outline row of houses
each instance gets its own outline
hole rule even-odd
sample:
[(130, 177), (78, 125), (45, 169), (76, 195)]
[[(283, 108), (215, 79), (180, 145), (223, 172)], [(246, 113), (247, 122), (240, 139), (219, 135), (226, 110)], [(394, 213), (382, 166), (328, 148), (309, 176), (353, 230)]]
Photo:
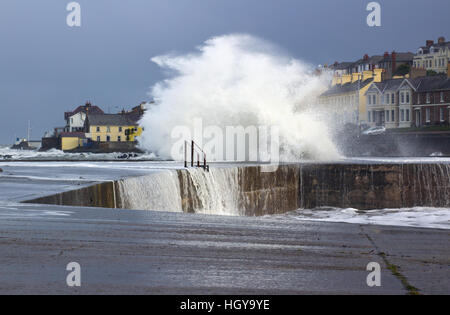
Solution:
[(450, 119), (450, 67), (447, 75), (430, 76), (414, 78), (392, 79), (381, 82), (376, 82), (372, 83), (365, 94), (367, 106), (367, 121), (369, 126), (383, 126), (388, 129), (397, 128), (409, 128), (413, 127), (417, 128), (425, 126), (440, 125), (449, 125)]
[(404, 75), (412, 68), (422, 69), (428, 72), (439, 74), (447, 72), (447, 65), (450, 58), (450, 41), (446, 41), (445, 37), (439, 37), (437, 41), (427, 40), (425, 46), (419, 47), (416, 54), (409, 52), (386, 52), (382, 55), (370, 56), (366, 54), (359, 60), (352, 62), (336, 62), (327, 68), (332, 71), (336, 77), (377, 69), (384, 69), (384, 78), (388, 79), (398, 75)]
[(64, 113), (64, 118), (66, 122), (66, 126), (55, 128), (53, 134), (45, 136), (42, 140), (42, 149), (47, 150), (52, 148), (56, 148), (65, 151), (90, 151), (94, 152), (131, 151), (135, 151), (137, 142), (136, 138), (142, 133), (143, 129), (139, 124), (139, 121), (142, 117), (145, 111), (144, 102), (128, 111), (124, 110), (116, 114), (107, 114), (99, 107), (88, 102), (84, 105), (78, 106), (75, 110)]
[(353, 63), (346, 63), (336, 64), (328, 69), (334, 73), (330, 88), (319, 97), (320, 103), (328, 109), (334, 117), (334, 121), (341, 124), (352, 124), (371, 127), (383, 126), (388, 129), (399, 128), (423, 127), (433, 125), (448, 125), (450, 120), (450, 42), (445, 42), (444, 38), (440, 37), (437, 43), (428, 40), (425, 47), (420, 47), (417, 54), (407, 53), (394, 53), (370, 57), (366, 55), (360, 60)]

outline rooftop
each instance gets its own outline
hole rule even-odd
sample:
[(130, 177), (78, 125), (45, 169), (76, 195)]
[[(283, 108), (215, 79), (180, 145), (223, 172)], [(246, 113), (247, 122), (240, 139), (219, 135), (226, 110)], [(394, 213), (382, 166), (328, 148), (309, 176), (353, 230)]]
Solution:
[(87, 117), (87, 121), (88, 121), (90, 125), (107, 126), (132, 126), (136, 125), (136, 122), (127, 115), (125, 114), (104, 114), (100, 115), (88, 115)]
[(366, 81), (357, 81), (352, 83), (348, 83), (341, 85), (335, 85), (322, 94), (321, 93), (322, 98), (324, 96), (329, 96), (343, 94), (351, 92), (357, 91), (361, 88), (365, 87), (373, 81), (373, 77), (369, 79), (364, 80)]

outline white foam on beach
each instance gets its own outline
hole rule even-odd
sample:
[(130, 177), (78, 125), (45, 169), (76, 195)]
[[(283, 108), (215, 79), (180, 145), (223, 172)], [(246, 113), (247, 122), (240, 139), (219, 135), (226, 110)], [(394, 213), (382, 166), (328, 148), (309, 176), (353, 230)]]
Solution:
[[(40, 152), (36, 150), (17, 150), (6, 147), (0, 147), (0, 161), (9, 160), (27, 160), (34, 161), (32, 160), (67, 161), (82, 161), (86, 160), (91, 161), (111, 161), (120, 160), (119, 157), (124, 155), (124, 153), (91, 153), (87, 152), (79, 153), (69, 153), (61, 151), (62, 150), (53, 149), (46, 151)], [(154, 160), (158, 161), (154, 154), (150, 153), (138, 154), (134, 157), (130, 157), (129, 160)]]
[(314, 209), (299, 209), (283, 215), (269, 216), (268, 217), (279, 219), (288, 220), (334, 222), (381, 225), (401, 226), (429, 228), (450, 229), (450, 208), (443, 208), (421, 207), (393, 209), (361, 210), (350, 208), (345, 209), (330, 207), (322, 207)]

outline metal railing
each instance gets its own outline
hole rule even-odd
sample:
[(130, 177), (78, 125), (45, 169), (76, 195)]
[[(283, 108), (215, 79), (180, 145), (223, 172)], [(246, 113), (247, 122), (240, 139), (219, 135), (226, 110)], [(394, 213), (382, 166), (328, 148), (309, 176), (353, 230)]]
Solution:
[[(184, 158), (184, 167), (187, 168), (188, 166), (188, 146), (190, 149), (190, 161), (191, 167), (195, 167), (194, 166), (203, 168), (204, 170), (209, 171), (209, 165), (207, 165), (206, 153), (204, 152), (202, 148), (196, 144), (192, 139), (189, 143), (189, 141), (185, 141)], [(197, 162), (195, 165), (195, 155), (197, 158)], [(202, 155), (202, 162), (200, 159), (200, 155)]]

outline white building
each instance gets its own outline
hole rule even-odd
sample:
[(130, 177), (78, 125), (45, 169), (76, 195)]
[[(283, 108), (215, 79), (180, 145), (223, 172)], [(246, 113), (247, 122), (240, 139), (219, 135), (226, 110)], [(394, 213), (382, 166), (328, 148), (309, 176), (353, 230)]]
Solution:
[(77, 113), (69, 117), (68, 116), (67, 122), (68, 132), (79, 132), (84, 130), (84, 126), (86, 118), (86, 113), (81, 111)]
[(414, 57), (413, 66), (417, 68), (421, 68), (434, 71), (438, 73), (447, 73), (447, 66), (450, 60), (450, 42), (446, 42), (444, 37), (440, 37), (437, 43), (431, 40), (427, 40), (425, 46), (419, 48), (416, 56)]
[[(367, 119), (369, 126), (373, 127), (376, 126), (383, 126), (388, 129), (393, 128), (398, 128), (399, 124), (399, 93), (398, 95), (399, 87), (405, 79), (392, 79), (377, 83), (372, 83), (371, 85), (365, 94), (366, 98), (367, 112)], [(411, 101), (411, 94), (408, 99), (403, 93), (403, 102)]]

